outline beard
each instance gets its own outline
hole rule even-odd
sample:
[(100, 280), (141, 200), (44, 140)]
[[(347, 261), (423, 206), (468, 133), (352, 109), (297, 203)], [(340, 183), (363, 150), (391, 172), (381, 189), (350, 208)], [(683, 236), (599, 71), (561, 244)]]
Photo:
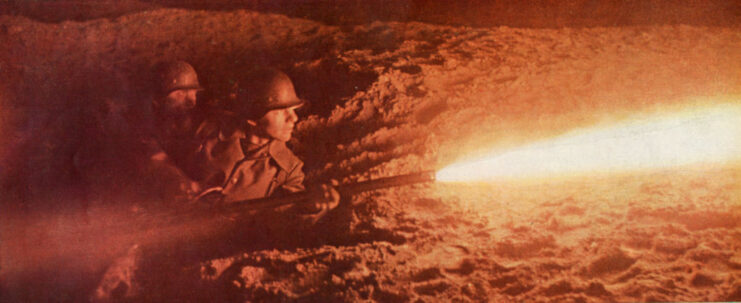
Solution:
[(182, 110), (174, 111), (175, 110), (164, 113), (158, 113), (156, 116), (158, 128), (165, 137), (174, 138), (179, 138), (192, 136), (195, 126), (192, 110)]

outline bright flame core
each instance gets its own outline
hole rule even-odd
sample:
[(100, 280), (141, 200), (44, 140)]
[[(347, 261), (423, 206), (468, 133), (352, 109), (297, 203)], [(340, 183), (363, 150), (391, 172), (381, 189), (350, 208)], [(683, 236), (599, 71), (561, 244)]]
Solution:
[(586, 172), (612, 172), (671, 167), (690, 164), (703, 164), (718, 163), (738, 159), (741, 155), (741, 105), (724, 105), (691, 112), (621, 124), (613, 127), (583, 131), (532, 144), (521, 148), (503, 152), (494, 152), (483, 158), (467, 162), (453, 164), (437, 172), (437, 181), (482, 181), (504, 179), (536, 178), (550, 176), (576, 174)]

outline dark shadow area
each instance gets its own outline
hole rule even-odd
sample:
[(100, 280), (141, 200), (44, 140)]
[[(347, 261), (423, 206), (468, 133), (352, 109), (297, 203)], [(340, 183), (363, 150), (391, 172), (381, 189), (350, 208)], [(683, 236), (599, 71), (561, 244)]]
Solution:
[(100, 18), (114, 18), (124, 15), (164, 7), (219, 11), (242, 9), (286, 15), (290, 17), (309, 19), (332, 25), (355, 25), (381, 21), (409, 22), (413, 21), (447, 25), (462, 25), (476, 27), (507, 26), (512, 27), (541, 28), (679, 24), (718, 26), (736, 25), (741, 23), (741, 2), (729, 0), (691, 1), (651, 0), (647, 1), (631, 0), (627, 1), (613, 0), (600, 1), (586, 0), (553, 1), (539, 0), (518, 1), (488, 0), (447, 1), (435, 0), (379, 0), (373, 1), (351, 0), (324, 1), (318, 0), (293, 1), (287, 0), (188, 0), (184, 1), (164, 0), (128, 0), (124, 1), (60, 0), (35, 1), (11, 0), (0, 4), (0, 9), (8, 14), (25, 16), (39, 21), (56, 23), (67, 20), (81, 21)]
[(323, 59), (308, 65), (303, 65), (287, 71), (291, 76), (294, 81), (295, 88), (302, 98), (307, 99), (310, 105), (307, 109), (307, 114), (314, 114), (327, 118), (335, 107), (343, 105), (346, 100), (360, 91), (365, 91), (378, 77), (377, 73), (370, 71), (352, 71), (350, 67), (332, 59)]
[(38, 21), (50, 23), (57, 23), (65, 21), (83, 21), (102, 18), (116, 18), (121, 16), (154, 9), (160, 7), (157, 4), (144, 1), (132, 0), (59, 0), (5, 0), (0, 2), (0, 12), (5, 15), (11, 15), (24, 16)]
[(26, 272), (21, 275), (14, 276), (12, 282), (4, 282), (5, 289), (0, 292), (0, 301), (7, 302), (85, 302), (89, 301), (90, 290), (95, 288), (97, 282), (94, 277), (99, 277), (102, 273), (102, 269), (92, 270), (88, 267), (79, 265), (76, 258), (69, 260), (60, 260), (59, 265), (54, 268), (46, 268), (30, 272)]
[[(18, 122), (13, 125), (21, 143), (3, 160), (9, 169), (0, 176), (5, 191), (15, 192), (20, 201), (2, 200), (2, 206), (12, 206), (15, 210), (32, 212), (67, 208), (82, 209), (86, 208), (84, 182), (74, 167), (76, 159), (80, 154), (90, 154), (90, 147), (95, 146), (95, 152), (102, 153), (115, 150), (122, 151), (136, 147), (123, 145), (126, 141), (115, 142), (116, 138), (130, 137), (134, 138), (146, 132), (148, 107), (140, 101), (146, 100), (140, 94), (145, 90), (131, 88), (147, 86), (147, 81), (140, 77), (148, 64), (140, 62), (132, 64), (137, 72), (129, 74), (123, 71), (85, 66), (43, 67), (30, 67), (36, 71), (23, 73), (22, 84), (15, 88), (15, 95), (20, 97), (9, 101), (9, 105), (17, 109), (15, 115)], [(133, 153), (119, 153), (122, 157), (133, 156)], [(16, 175), (24, 180), (16, 180)], [(120, 159), (122, 163), (126, 163), (125, 159)]]
[(651, 0), (646, 1), (634, 0), (623, 1), (619, 0), (606, 0), (602, 1), (584, 0), (551, 1), (543, 0), (511, 1), (497, 1), (479, 0), (457, 1), (415, 0), (413, 12), (409, 19), (417, 21), (453, 25), (463, 25), (477, 27), (501, 26), (535, 28), (584, 27), (615, 26), (681, 24), (717, 26), (726, 26), (739, 23), (741, 15), (741, 2), (724, 0), (698, 2), (691, 1)]

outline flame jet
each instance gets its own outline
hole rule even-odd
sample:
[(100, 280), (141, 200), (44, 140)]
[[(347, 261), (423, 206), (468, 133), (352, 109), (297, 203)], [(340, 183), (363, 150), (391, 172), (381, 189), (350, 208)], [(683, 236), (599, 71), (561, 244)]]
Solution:
[(507, 151), (495, 151), (485, 157), (470, 161), (456, 163), (437, 172), (436, 179), (440, 181), (469, 182), (509, 179), (540, 178), (544, 177), (572, 175), (586, 173), (606, 173), (666, 168), (697, 164), (722, 164), (737, 159), (741, 154), (741, 106), (728, 104), (624, 123), (612, 127), (578, 131), (555, 138)]

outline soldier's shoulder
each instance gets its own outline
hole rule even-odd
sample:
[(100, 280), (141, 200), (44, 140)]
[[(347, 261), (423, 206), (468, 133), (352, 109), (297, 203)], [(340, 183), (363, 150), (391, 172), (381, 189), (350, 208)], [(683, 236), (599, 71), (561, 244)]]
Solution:
[(303, 164), (303, 162), (287, 147), (285, 142), (274, 140), (271, 143), (269, 151), (271, 156), (275, 159), (279, 166), (284, 169), (290, 171)]

